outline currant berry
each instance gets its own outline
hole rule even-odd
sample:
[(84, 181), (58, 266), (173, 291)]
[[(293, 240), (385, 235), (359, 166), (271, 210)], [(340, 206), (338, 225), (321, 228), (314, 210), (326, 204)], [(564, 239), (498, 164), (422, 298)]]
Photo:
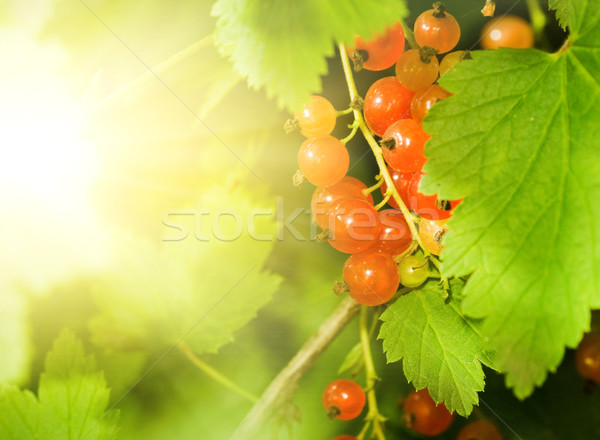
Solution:
[(344, 379), (339, 379), (329, 384), (324, 391), (323, 396), (323, 404), (330, 418), (336, 418), (342, 420), (350, 420), (359, 416), (363, 409), (365, 404), (366, 398), (364, 391), (356, 382)]
[(437, 195), (426, 195), (420, 192), (419, 189), (420, 182), (423, 175), (423, 172), (416, 172), (411, 179), (408, 186), (408, 193), (409, 207), (420, 216), (427, 219), (440, 220), (445, 219), (450, 217), (454, 208), (460, 203), (460, 200), (456, 200), (450, 201), (438, 199)]
[(333, 439), (334, 440), (359, 440), (356, 437), (348, 435), (341, 435), (343, 436), (338, 436)]
[(355, 253), (365, 251), (374, 244), (379, 234), (380, 227), (377, 212), (371, 204), (365, 200), (353, 198), (342, 198), (337, 201), (331, 209), (329, 217), (329, 223), (328, 227), (332, 238), (328, 240), (332, 247), (344, 253)]
[(430, 137), (422, 128), (419, 124), (412, 119), (402, 119), (391, 125), (386, 131), (381, 142), (383, 156), (388, 165), (397, 170), (406, 173), (420, 171), (427, 160), (425, 156), (425, 143)]
[(354, 254), (348, 258), (344, 265), (343, 272), (343, 279), (349, 287), (349, 295), (359, 303), (368, 306), (373, 306), (382, 304), (390, 300), (399, 288), (399, 277), (397, 265), (390, 255), (375, 251), (367, 251), (359, 254)]
[(413, 91), (417, 91), (432, 85), (437, 80), (439, 73), (439, 63), (435, 55), (428, 55), (423, 53), (423, 49), (412, 49), (403, 53), (396, 65), (395, 70), (398, 81), (407, 88)]
[(423, 218), (419, 225), (419, 235), (422, 243), (425, 249), (432, 254), (439, 256), (444, 247), (443, 248), (442, 242), (444, 235), (447, 233), (448, 229), (447, 223), (448, 219), (440, 220), (430, 220)]
[(584, 378), (590, 380), (599, 385), (600, 385), (600, 334), (596, 333), (591, 333), (582, 340), (579, 345), (576, 352), (576, 367), (579, 374)]
[(398, 270), (401, 284), (409, 288), (414, 288), (420, 286), (429, 276), (429, 265), (427, 261), (421, 257), (413, 255), (403, 258), (398, 265)]
[(405, 400), (403, 404), (404, 414), (404, 421), (407, 427), (422, 435), (429, 436), (433, 436), (438, 435), (447, 430), (450, 426), (455, 416), (449, 412), (443, 404), (438, 405), (434, 402), (426, 388), (421, 390), (412, 392)]
[(421, 47), (427, 46), (437, 50), (439, 54), (448, 52), (456, 46), (460, 38), (461, 33), (459, 24), (453, 15), (445, 11), (445, 7), (441, 2), (437, 2), (433, 5), (433, 9), (428, 10), (419, 15), (415, 22), (414, 29), (414, 34), (417, 44)]
[(367, 70), (376, 71), (384, 70), (392, 66), (399, 59), (403, 52), (405, 43), (405, 37), (404, 32), (400, 23), (388, 28), (383, 35), (377, 35), (372, 39), (366, 42), (361, 37), (356, 37), (355, 42), (355, 47), (348, 49), (348, 53), (355, 64), (355, 66), (359, 66)]
[(469, 52), (460, 50), (461, 51), (457, 51), (451, 52), (444, 56), (440, 63), (440, 76), (442, 76), (453, 69), (455, 65), (467, 57), (468, 53)]
[(534, 37), (532, 29), (529, 23), (522, 18), (517, 16), (507, 15), (490, 20), (482, 29), (481, 40), (481, 45), (483, 49), (496, 49), (500, 47), (515, 48), (529, 48), (533, 47), (534, 41)]
[(305, 104), (302, 110), (295, 114), (295, 119), (299, 125), (301, 134), (308, 138), (312, 137), (325, 136), (331, 134), (336, 124), (336, 112), (330, 101), (321, 96), (314, 95), (307, 104)]
[(373, 83), (367, 92), (364, 102), (364, 114), (365, 120), (369, 128), (378, 136), (382, 136), (390, 125), (398, 120), (410, 117), (410, 107), (414, 92), (403, 86), (396, 78), (391, 76), (382, 78)]
[(335, 202), (342, 198), (355, 198), (365, 200), (373, 206), (373, 199), (372, 194), (364, 195), (363, 190), (367, 189), (366, 185), (356, 178), (349, 176), (344, 176), (339, 182), (330, 186), (316, 188), (313, 194), (311, 202), (311, 208), (314, 221), (323, 229), (329, 228), (328, 222), (329, 214)]
[(337, 183), (341, 180), (348, 170), (349, 164), (349, 155), (345, 146), (337, 139), (331, 136), (323, 136), (306, 139), (302, 145), (298, 154), (298, 159), (299, 167), (304, 176), (314, 185), (324, 187)]
[(399, 255), (408, 249), (412, 242), (412, 236), (407, 222), (401, 212), (394, 209), (380, 210), (379, 212), (380, 232), (377, 241), (372, 249), (393, 256)]
[(503, 437), (495, 425), (485, 420), (478, 420), (465, 425), (458, 434), (457, 440), (503, 440)]
[[(388, 171), (401, 198), (406, 206), (409, 206), (408, 199), (408, 188), (410, 181), (414, 174), (413, 172), (407, 173), (403, 173), (388, 166), (387, 167)], [(388, 203), (389, 205), (399, 210), (399, 206), (393, 198), (389, 198)], [(380, 188), (381, 192), (384, 197), (387, 191), (387, 185), (384, 180), (384, 182)]]
[(447, 98), (452, 95), (440, 86), (440, 85), (436, 84), (419, 92), (417, 92), (413, 98), (411, 108), (411, 113), (412, 117), (416, 122), (421, 123), (428, 112), (437, 102)]

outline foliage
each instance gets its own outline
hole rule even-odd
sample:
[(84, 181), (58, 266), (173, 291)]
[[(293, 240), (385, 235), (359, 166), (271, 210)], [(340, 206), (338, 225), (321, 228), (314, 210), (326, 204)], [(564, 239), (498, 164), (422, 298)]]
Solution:
[(37, 398), (27, 390), (22, 391), (14, 386), (5, 386), (0, 389), (0, 433), (3, 438), (11, 438), (23, 440), (32, 440), (41, 438), (51, 440), (78, 440), (84, 437), (94, 440), (107, 440), (115, 438), (118, 413), (114, 411), (105, 412), (109, 398), (109, 392), (102, 373), (97, 372), (94, 358), (85, 354), (81, 343), (70, 331), (65, 331), (57, 340), (46, 358), (45, 370), (40, 379)]
[(441, 84), (456, 95), (432, 111), (424, 127), (434, 136), (427, 146), (427, 153), (431, 158), (425, 169), (427, 174), (422, 183), (425, 192), (439, 191), (441, 197), (452, 199), (466, 198), (451, 220), (444, 253), (444, 273), (448, 276), (460, 276), (473, 273), (465, 288), (463, 310), (468, 316), (485, 319), (481, 330), (495, 354), (498, 368), (507, 372), (507, 383), (523, 399), (545, 380), (547, 370), (554, 371), (562, 358), (565, 345), (574, 348), (589, 325), (590, 307), (600, 307), (600, 287), (597, 269), (600, 264), (598, 242), (595, 238), (600, 210), (595, 200), (600, 196), (600, 173), (597, 140), (600, 133), (596, 122), (600, 117), (598, 76), (600, 34), (598, 24), (600, 13), (589, 2), (578, 2), (572, 6), (570, 45), (555, 55), (532, 50), (504, 50), (473, 53), (473, 60), (465, 62), (441, 80)]
[[(429, 282), (424, 287), (399, 297), (381, 316), (383, 322), (379, 336), (383, 341), (383, 348), (386, 352), (388, 362), (402, 360), (405, 377), (418, 389), (426, 387), (436, 402), (444, 402), (450, 411), (455, 411), (464, 416), (470, 414), (473, 406), (478, 404), (477, 393), (484, 390), (484, 374), (481, 363), (486, 361), (488, 357), (483, 351), (483, 341), (478, 329), (478, 323), (466, 321), (459, 312), (459, 303), (453, 299), (447, 304), (442, 297), (443, 291), (437, 282)], [(463, 287), (461, 282), (453, 283), (452, 295), (459, 295)]]
[(356, 34), (367, 37), (406, 15), (406, 8), (401, 0), (389, 0), (374, 2), (355, 0), (341, 2), (334, 0), (313, 0), (300, 2), (292, 0), (219, 0), (214, 4), (213, 13), (217, 18), (215, 38), (223, 53), (230, 57), (237, 72), (248, 79), (249, 86), (257, 88), (264, 87), (268, 96), (276, 98), (279, 105), (293, 111), (298, 110), (311, 94), (322, 91), (320, 76), (327, 74), (327, 64), (325, 58), (333, 56), (336, 42), (351, 43)]

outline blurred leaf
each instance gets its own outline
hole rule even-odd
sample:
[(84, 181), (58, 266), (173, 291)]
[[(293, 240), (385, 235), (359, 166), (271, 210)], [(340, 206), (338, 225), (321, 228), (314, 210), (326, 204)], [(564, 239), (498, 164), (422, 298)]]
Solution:
[(364, 362), (362, 344), (359, 342), (348, 352), (342, 363), (339, 368), (337, 373), (341, 374), (349, 370), (355, 371), (356, 369), (361, 368)]
[(327, 74), (327, 64), (325, 58), (334, 55), (334, 44), (338, 42), (351, 43), (356, 33), (369, 38), (374, 32), (382, 30), (407, 14), (403, 0), (384, 0), (376, 2), (366, 2), (358, 0), (349, 0), (342, 2), (334, 0), (308, 0), (304, 1), (286, 0), (219, 0), (214, 4), (213, 15), (218, 17), (215, 38), (223, 53), (229, 56), (237, 72), (248, 79), (249, 86), (256, 88), (264, 87), (268, 97), (276, 97), (279, 106), (295, 111), (307, 100), (310, 94), (321, 92), (321, 75)]
[(8, 283), (0, 283), (0, 383), (17, 383), (24, 379), (29, 371), (30, 351), (29, 328), (27, 317), (25, 300), (21, 294), (17, 291)]
[(66, 331), (55, 341), (52, 351), (47, 354), (45, 372), (41, 375), (37, 398), (28, 390), (21, 391), (13, 386), (0, 387), (0, 437), (23, 440), (79, 440), (84, 437), (91, 440), (103, 440), (114, 439), (116, 434), (116, 424), (118, 413), (113, 411), (105, 415), (105, 410), (108, 403), (109, 395), (102, 373), (97, 373), (94, 359), (85, 355), (81, 344), (72, 333)]
[[(457, 411), (460, 415), (467, 416), (478, 403), (477, 393), (484, 390), (484, 375), (481, 363), (483, 348), (483, 341), (474, 323), (460, 315), (455, 303), (446, 304), (442, 298), (442, 292), (437, 282), (430, 282), (424, 287), (401, 296), (381, 315), (382, 324), (379, 336), (383, 341), (383, 346), (388, 362), (395, 362), (402, 359), (404, 371), (409, 382), (413, 382), (416, 389), (427, 388), (436, 402), (444, 402), (449, 411)], [(452, 289), (458, 293), (463, 286), (456, 282)]]
[(102, 314), (93, 320), (92, 327), (95, 341), (105, 346), (117, 346), (142, 344), (146, 346), (169, 346), (185, 336), (187, 343), (198, 353), (215, 352), (223, 345), (233, 340), (233, 333), (254, 317), (259, 309), (269, 302), (282, 279), (262, 269), (276, 239), (276, 224), (273, 220), (272, 202), (265, 198), (250, 197), (245, 191), (214, 187), (202, 194), (199, 205), (190, 209), (174, 211), (164, 217), (164, 224), (169, 227), (160, 249), (145, 241), (122, 237), (115, 242), (119, 257), (117, 271), (99, 281), (95, 296)]

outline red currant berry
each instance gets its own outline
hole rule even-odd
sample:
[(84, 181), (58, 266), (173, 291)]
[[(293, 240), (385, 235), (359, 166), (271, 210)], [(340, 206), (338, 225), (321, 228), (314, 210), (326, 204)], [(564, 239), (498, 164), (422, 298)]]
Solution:
[(385, 132), (381, 143), (383, 155), (388, 165), (397, 170), (406, 173), (420, 171), (427, 160), (425, 156), (425, 143), (430, 137), (422, 128), (419, 124), (412, 119), (402, 119), (391, 125)]
[(343, 278), (349, 287), (349, 295), (358, 302), (363, 305), (372, 306), (383, 304), (393, 297), (399, 286), (399, 277), (396, 263), (390, 255), (375, 251), (368, 251), (358, 254), (354, 254), (348, 258), (344, 265), (343, 272)]
[(331, 134), (336, 124), (336, 112), (330, 101), (323, 97), (315, 95), (311, 97), (310, 101), (305, 105), (301, 111), (294, 115), (299, 124), (301, 133), (308, 138), (312, 137), (325, 136)]
[(453, 49), (457, 44), (461, 36), (460, 26), (453, 15), (445, 11), (444, 5), (440, 2), (436, 2), (433, 9), (428, 10), (424, 12), (416, 19), (414, 27), (414, 34), (417, 44), (421, 47), (427, 46), (436, 50), (440, 53), (445, 53)]
[(396, 24), (395, 26), (389, 27), (383, 35), (376, 35), (372, 40), (365, 42), (361, 37), (356, 37), (354, 48), (348, 49), (348, 53), (355, 63), (357, 63), (367, 70), (376, 71), (384, 70), (390, 67), (399, 59), (403, 52), (405, 43), (405, 36), (401, 24)]
[(356, 178), (349, 176), (345, 176), (337, 183), (327, 187), (320, 187), (315, 189), (312, 197), (311, 206), (313, 218), (318, 225), (323, 229), (328, 228), (328, 217), (332, 207), (336, 201), (342, 198), (355, 198), (365, 200), (372, 205), (373, 201), (372, 195), (365, 196), (363, 190), (367, 189), (366, 185)]
[(411, 179), (408, 188), (409, 207), (420, 216), (427, 219), (440, 220), (445, 219), (450, 217), (454, 208), (460, 203), (460, 200), (447, 201), (438, 199), (437, 195), (425, 195), (419, 191), (419, 187), (421, 179), (424, 174), (421, 172), (416, 172)]
[(324, 187), (337, 183), (342, 179), (348, 170), (349, 164), (349, 155), (345, 146), (337, 139), (331, 136), (323, 136), (306, 139), (302, 145), (298, 154), (298, 159), (299, 167), (304, 176), (314, 185)]
[[(403, 173), (388, 166), (387, 167), (388, 171), (401, 198), (406, 206), (409, 206), (408, 199), (408, 186), (412, 177), (415, 173)], [(389, 198), (388, 203), (389, 205), (399, 210), (399, 206), (393, 198)], [(387, 191), (387, 185), (384, 180), (384, 182), (381, 187), (381, 192), (384, 197)]]
[(330, 418), (336, 418), (342, 420), (350, 420), (359, 416), (362, 411), (365, 404), (366, 398), (364, 391), (356, 382), (344, 379), (339, 379), (329, 384), (326, 388), (323, 394), (323, 404)]
[(426, 388), (421, 390), (412, 392), (406, 399), (403, 404), (404, 414), (404, 420), (408, 428), (409, 428), (420, 434), (427, 436), (436, 436), (447, 430), (450, 426), (455, 416), (449, 412), (443, 404), (438, 405), (434, 402)]
[(465, 425), (458, 434), (457, 440), (503, 440), (503, 437), (495, 425), (485, 420), (478, 420)]
[(586, 336), (580, 343), (576, 352), (576, 367), (579, 374), (584, 378), (590, 380), (599, 385), (600, 385), (600, 334), (596, 333), (593, 333)]
[(516, 48), (532, 48), (534, 43), (534, 35), (530, 24), (522, 18), (517, 16), (507, 15), (493, 19), (486, 24), (482, 31), (481, 40), (481, 45), (483, 49), (498, 49), (499, 47)]
[(398, 120), (410, 117), (410, 107), (414, 92), (405, 87), (394, 77), (384, 77), (373, 83), (367, 92), (364, 103), (364, 114), (365, 120), (370, 129), (378, 136), (382, 136), (390, 125)]
[(416, 122), (421, 123), (428, 112), (434, 104), (452, 95), (440, 86), (441, 85), (436, 84), (432, 86), (418, 92), (417, 92), (413, 98), (411, 108), (411, 113), (412, 117)]
[(365, 200), (353, 198), (343, 198), (336, 201), (330, 212), (328, 226), (332, 238), (328, 240), (332, 247), (344, 253), (355, 253), (365, 251), (374, 244), (379, 234), (379, 230), (380, 226), (377, 212), (371, 204)]
[(448, 229), (447, 223), (449, 219), (439, 220), (431, 220), (423, 218), (419, 224), (419, 235), (422, 243), (425, 249), (432, 254), (439, 256), (444, 248), (442, 244), (443, 237), (447, 233)]
[(437, 80), (439, 73), (439, 63), (436, 56), (422, 56), (420, 49), (412, 49), (403, 53), (396, 65), (395, 70), (398, 81), (407, 88), (413, 91), (417, 91), (430, 86)]
[(406, 220), (400, 211), (394, 209), (380, 210), (379, 212), (380, 232), (377, 241), (371, 250), (376, 250), (389, 255), (394, 256), (401, 254), (409, 248), (412, 242), (412, 235)]
[(348, 435), (341, 435), (343, 436), (338, 436), (333, 439), (334, 440), (359, 440), (356, 437)]

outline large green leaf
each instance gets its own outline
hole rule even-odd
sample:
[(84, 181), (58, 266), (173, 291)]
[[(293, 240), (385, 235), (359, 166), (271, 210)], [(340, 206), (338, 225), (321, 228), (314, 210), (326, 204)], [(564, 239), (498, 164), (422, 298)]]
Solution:
[[(481, 361), (488, 358), (483, 352), (483, 342), (477, 328), (477, 324), (461, 316), (454, 301), (446, 304), (442, 297), (442, 291), (435, 282), (431, 282), (423, 288), (404, 295), (397, 299), (381, 316), (383, 322), (379, 336), (383, 341), (383, 347), (389, 363), (402, 359), (404, 372), (407, 378), (418, 389), (427, 387), (435, 402), (444, 402), (449, 411), (456, 411), (465, 417), (478, 402), (477, 392), (484, 390), (484, 376)], [(462, 286), (459, 282), (453, 284), (453, 294), (459, 294)]]
[(45, 369), (40, 379), (37, 399), (29, 390), (22, 391), (13, 386), (0, 387), (0, 438), (24, 440), (79, 440), (85, 438), (91, 440), (106, 440), (115, 439), (117, 412), (105, 412), (109, 398), (109, 392), (102, 374), (97, 372), (94, 359), (85, 355), (81, 344), (72, 333), (66, 331), (55, 341), (52, 351), (47, 355)]
[(464, 312), (471, 317), (486, 318), (481, 331), (496, 354), (497, 367), (507, 372), (507, 383), (521, 399), (530, 394), (561, 361), (565, 346), (575, 346), (589, 325), (591, 307), (600, 307), (600, 203), (600, 52), (600, 11), (593, 2), (582, 0), (570, 4), (570, 42), (554, 55), (533, 50), (502, 50), (473, 53), (473, 60), (461, 62), (455, 71), (442, 78), (441, 84), (455, 95), (436, 106), (424, 126), (433, 136), (425, 151), (431, 159), (426, 166), (423, 190), (448, 199), (466, 198), (452, 217), (444, 253), (444, 273), (450, 277), (473, 273), (465, 288)]
[(374, 2), (366, 2), (358, 0), (347, 0), (342, 2), (335, 0), (219, 0), (214, 4), (213, 15), (218, 17), (215, 37), (223, 52), (230, 57), (238, 73), (247, 78), (250, 85), (257, 88), (264, 87), (269, 97), (275, 96), (279, 105), (295, 111), (307, 100), (311, 93), (320, 92), (321, 88), (320, 76), (327, 74), (327, 63), (325, 58), (333, 55), (336, 42), (351, 43), (355, 34), (370, 36), (376, 31), (380, 31), (407, 13), (403, 0), (385, 0)]

